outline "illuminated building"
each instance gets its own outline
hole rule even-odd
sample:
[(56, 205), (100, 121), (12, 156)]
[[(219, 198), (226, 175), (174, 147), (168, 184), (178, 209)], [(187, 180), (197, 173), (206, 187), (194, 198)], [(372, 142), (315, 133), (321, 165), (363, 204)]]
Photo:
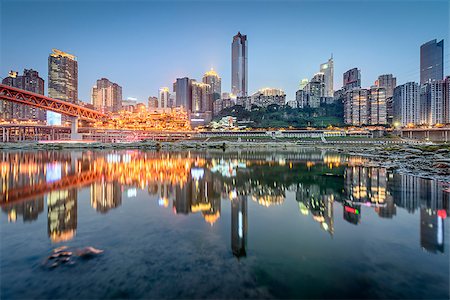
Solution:
[(344, 123), (359, 126), (369, 124), (369, 114), (368, 116), (369, 108), (369, 91), (366, 89), (355, 88), (346, 92), (344, 99)]
[(55, 243), (71, 240), (75, 235), (77, 227), (77, 189), (73, 189), (69, 190), (52, 191), (47, 195), (48, 219), (48, 234), (52, 242)]
[(221, 98), (221, 79), (217, 73), (212, 69), (211, 70), (207, 72), (203, 75), (202, 82), (209, 85), (210, 87), (210, 91), (212, 94), (212, 100), (215, 101)]
[(299, 86), (299, 90), (303, 90), (308, 83), (310, 81), (306, 78), (305, 78), (301, 80)]
[(387, 117), (386, 96), (386, 92), (385, 88), (378, 87), (374, 86), (375, 87), (371, 87), (369, 95), (369, 113), (370, 111), (369, 120), (370, 118), (369, 124), (374, 125), (387, 124)]
[(403, 126), (407, 126), (410, 124), (420, 124), (421, 122), (420, 108), (419, 85), (414, 82), (409, 82), (402, 85), (398, 86), (394, 89), (393, 103), (394, 107), (394, 123), (397, 122)]
[(231, 92), (235, 95), (243, 97), (243, 96), (247, 96), (248, 80), (248, 72), (247, 61), (248, 57), (247, 40), (247, 35), (242, 35), (239, 31), (238, 34), (233, 37), (232, 48), (232, 62), (231, 71), (232, 75), (231, 82), (232, 83)]
[(420, 90), (420, 124), (426, 124), (430, 125), (443, 124), (450, 123), (450, 101), (449, 97), (450, 85), (450, 77), (446, 77), (446, 79), (442, 80), (435, 80), (421, 85)]
[(420, 85), (430, 82), (438, 80), (442, 80), (444, 75), (444, 39), (439, 42), (435, 39), (423, 44), (420, 48)]
[(256, 92), (250, 96), (238, 96), (236, 100), (236, 104), (244, 107), (245, 109), (250, 110), (252, 105), (255, 105), (261, 107), (266, 107), (273, 104), (279, 105), (281, 106), (286, 104), (286, 95), (283, 90), (274, 88), (263, 88)]
[(155, 111), (158, 107), (158, 98), (156, 97), (151, 96), (149, 97), (148, 98), (148, 107), (149, 111)]
[(355, 88), (361, 88), (361, 75), (360, 70), (356, 69), (358, 68), (354, 68), (347, 71), (343, 74), (343, 89), (347, 91), (351, 90)]
[[(51, 53), (48, 58), (48, 96), (52, 98), (73, 103), (78, 103), (78, 66), (77, 59), (75, 56), (53, 48)], [(64, 115), (62, 119), (60, 114), (48, 111), (47, 114), (47, 125), (59, 125), (63, 122), (69, 119)]]
[(182, 107), (188, 112), (192, 111), (192, 80), (186, 77), (182, 78), (178, 78), (176, 79), (176, 83), (174, 85), (174, 90), (176, 94), (176, 107)]
[(30, 222), (34, 221), (38, 219), (38, 215), (43, 212), (44, 208), (44, 201), (43, 196), (34, 200), (28, 201), (21, 203), (16, 204), (12, 204), (8, 206), (3, 206), (2, 209), (8, 216), (8, 222), (16, 222), (19, 216), (23, 216), (22, 217), (23, 222)]
[(212, 99), (211, 88), (209, 84), (202, 83), (200, 82), (192, 81), (192, 97), (191, 95), (192, 103), (192, 113), (206, 112), (208, 111), (212, 113), (212, 108), (213, 110), (212, 103)]
[(325, 84), (324, 91), (324, 96), (327, 97), (333, 97), (334, 93), (334, 65), (333, 58), (331, 55), (331, 57), (327, 62), (320, 65), (320, 72), (324, 74), (324, 86)]
[[(0, 118), (11, 121), (14, 120), (37, 121), (44, 122), (46, 118), (46, 114), (45, 110), (22, 104), (0, 100)], [(24, 69), (23, 75), (18, 75), (18, 72), (10, 71), (7, 77), (2, 80), (2, 84), (33, 92), (39, 94), (44, 95), (44, 80), (39, 75), (37, 71), (30, 69)]]
[(247, 200), (245, 196), (238, 196), (231, 200), (231, 243), (233, 255), (239, 258), (240, 257), (246, 256), (247, 229)]
[(384, 74), (379, 76), (377, 81), (376, 82), (376, 86), (380, 87), (385, 88), (386, 92), (386, 98), (389, 98), (393, 96), (395, 87), (396, 87), (396, 77), (392, 77), (394, 76), (391, 74)]
[(90, 192), (91, 206), (97, 211), (101, 213), (107, 213), (111, 209), (116, 208), (120, 206), (122, 202), (122, 195), (121, 186), (119, 182), (105, 182), (103, 178), (101, 181), (93, 183), (90, 188)]
[(161, 87), (159, 90), (158, 104), (158, 108), (161, 109), (166, 109), (171, 106), (169, 106), (169, 99), (170, 95), (169, 88), (167, 87)]
[(321, 99), (324, 95), (325, 90), (324, 75), (323, 73), (317, 73), (313, 78), (303, 89), (304, 97), (302, 100), (302, 107), (307, 107), (316, 108), (320, 107)]
[(105, 78), (100, 78), (102, 79), (97, 80), (96, 85), (92, 88), (91, 93), (91, 101), (95, 108), (96, 109), (102, 112), (117, 112), (121, 109), (122, 105), (122, 87), (117, 84), (112, 82)]

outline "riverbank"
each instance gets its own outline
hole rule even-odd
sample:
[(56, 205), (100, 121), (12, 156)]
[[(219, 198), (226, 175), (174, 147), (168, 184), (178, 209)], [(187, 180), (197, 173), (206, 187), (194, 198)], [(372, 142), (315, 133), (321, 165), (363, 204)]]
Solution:
[(414, 174), (421, 177), (438, 179), (450, 183), (450, 145), (443, 144), (410, 143), (405, 141), (377, 140), (350, 140), (346, 142), (334, 143), (287, 141), (266, 141), (262, 142), (256, 141), (188, 141), (184, 140), (175, 142), (162, 142), (148, 141), (125, 143), (72, 142), (68, 143), (0, 143), (0, 148), (4, 151), (31, 151), (60, 150), (64, 151), (77, 150), (115, 150), (134, 149), (158, 151), (248, 151), (273, 152), (294, 151), (305, 149), (311, 149), (331, 151), (348, 155), (368, 158), (361, 163), (368, 167), (380, 167), (402, 173)]

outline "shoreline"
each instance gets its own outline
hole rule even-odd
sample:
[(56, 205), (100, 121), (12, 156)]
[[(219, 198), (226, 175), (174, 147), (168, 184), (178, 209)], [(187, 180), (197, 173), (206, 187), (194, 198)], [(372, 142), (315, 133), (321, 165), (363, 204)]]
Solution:
[(332, 142), (322, 143), (318, 141), (311, 142), (277, 141), (264, 142), (260, 141), (251, 142), (247, 141), (236, 142), (232, 141), (200, 141), (184, 140), (173, 142), (163, 142), (149, 141), (126, 143), (100, 143), (96, 142), (42, 143), (35, 142), (25, 143), (0, 143), (1, 151), (28, 151), (59, 150), (63, 151), (78, 150), (123, 150), (130, 149), (156, 151), (218, 151), (223, 152), (244, 151), (267, 152), (277, 151), (277, 152), (306, 150), (323, 150), (351, 156), (361, 157), (368, 160), (362, 162), (362, 166), (369, 167), (378, 167), (406, 174), (412, 174), (422, 178), (433, 179), (450, 183), (450, 145), (446, 144), (412, 143), (396, 140), (364, 140), (348, 141), (336, 143)]

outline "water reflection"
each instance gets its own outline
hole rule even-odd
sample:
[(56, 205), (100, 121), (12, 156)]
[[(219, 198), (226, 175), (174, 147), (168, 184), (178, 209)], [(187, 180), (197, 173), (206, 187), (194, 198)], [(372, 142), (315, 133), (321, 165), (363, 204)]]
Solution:
[(364, 221), (363, 215), (366, 210), (373, 210), (382, 219), (396, 218), (398, 208), (413, 214), (420, 210), (420, 247), (431, 253), (444, 252), (444, 224), (449, 212), (449, 194), (444, 192), (442, 184), (435, 180), (428, 180), (408, 175), (395, 174), (384, 169), (364, 166), (365, 159), (324, 152), (304, 152), (273, 154), (255, 152), (235, 153), (160, 153), (136, 151), (106, 151), (66, 152), (20, 152), (2, 153), (0, 165), (1, 174), (0, 185), (2, 190), (1, 205), (10, 222), (15, 222), (20, 218), (25, 222), (35, 221), (47, 205), (47, 235), (54, 244), (75, 238), (77, 230), (77, 213), (78, 191), (85, 187), (90, 189), (90, 204), (95, 211), (104, 214), (121, 206), (122, 201), (137, 195), (137, 190), (146, 190), (149, 196), (157, 199), (159, 206), (170, 209), (177, 215), (201, 214), (205, 222), (212, 225), (221, 218), (222, 205), (229, 205), (231, 212), (231, 251), (237, 257), (247, 256), (246, 248), (248, 229), (248, 202), (252, 201), (266, 208), (284, 204), (287, 192), (294, 192), (300, 215), (315, 220), (320, 228), (332, 237), (335, 233), (336, 204), (342, 207), (342, 218), (348, 223), (357, 225)]

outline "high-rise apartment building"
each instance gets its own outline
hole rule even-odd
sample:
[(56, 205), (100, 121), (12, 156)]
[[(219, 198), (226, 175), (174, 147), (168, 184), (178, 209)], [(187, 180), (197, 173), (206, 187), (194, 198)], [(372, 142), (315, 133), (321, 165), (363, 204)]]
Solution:
[[(22, 104), (5, 101), (0, 100), (0, 118), (7, 120), (17, 119), (18, 120), (28, 120), (44, 122), (46, 117), (46, 113), (45, 110)], [(44, 80), (39, 75), (37, 71), (30, 69), (24, 69), (23, 75), (18, 75), (18, 72), (14, 71), (10, 71), (8, 76), (2, 80), (2, 84), (39, 94), (44, 95)]]
[(248, 81), (247, 52), (247, 35), (242, 35), (239, 31), (238, 34), (233, 37), (232, 48), (232, 77), (231, 79), (232, 85), (231, 89), (233, 94), (237, 96), (247, 96)]
[(192, 111), (192, 80), (186, 77), (182, 78), (177, 78), (175, 83), (174, 84), (174, 90), (176, 94), (176, 107), (183, 107), (187, 112)]
[(347, 71), (343, 74), (343, 87), (345, 91), (350, 90), (354, 88), (361, 88), (361, 75), (360, 70), (356, 69), (358, 68), (354, 68)]
[[(52, 53), (49, 55), (48, 62), (48, 93), (49, 97), (72, 103), (78, 103), (78, 66), (77, 59), (75, 56), (57, 49), (52, 49)], [(61, 115), (53, 112), (47, 112), (47, 125), (56, 125), (61, 124)], [(69, 119), (64, 117), (63, 121)]]
[(444, 59), (444, 39), (439, 42), (435, 39), (423, 44), (420, 48), (420, 85), (430, 81), (441, 80), (443, 79)]
[(370, 93), (368, 89), (354, 88), (345, 94), (344, 103), (344, 121), (346, 124), (358, 126), (364, 125), (368, 125), (370, 120), (369, 109), (369, 95)]
[(369, 97), (369, 125), (382, 125), (387, 124), (387, 116), (386, 93), (386, 89), (381, 87), (371, 87)]
[(212, 94), (213, 101), (220, 99), (221, 95), (221, 79), (217, 73), (212, 69), (211, 70), (205, 73), (202, 79), (202, 82), (206, 84), (210, 85), (210, 89)]
[(430, 116), (428, 124), (432, 125), (439, 124), (446, 124), (450, 123), (450, 101), (449, 97), (450, 91), (450, 76), (447, 76), (444, 80), (434, 81), (430, 83), (429, 93), (430, 105)]
[(96, 85), (92, 87), (91, 94), (91, 101), (94, 107), (98, 110), (102, 112), (117, 112), (121, 109), (122, 105), (122, 87), (117, 84), (112, 82), (106, 78), (102, 78), (96, 81)]
[(166, 109), (169, 107), (170, 95), (169, 88), (167, 87), (161, 87), (159, 90), (158, 104), (158, 108), (161, 109)]
[(393, 96), (393, 93), (396, 86), (396, 77), (392, 77), (394, 76), (391, 74), (385, 74), (379, 76), (377, 81), (376, 84), (379, 87), (385, 88), (386, 92), (386, 98), (389, 98)]
[(331, 55), (331, 57), (327, 62), (320, 65), (320, 72), (324, 74), (324, 79), (325, 89), (324, 96), (327, 97), (333, 97), (334, 93), (334, 65), (333, 58)]
[(398, 124), (402, 126), (406, 126), (412, 124), (421, 124), (420, 109), (420, 92), (419, 85), (414, 82), (409, 82), (402, 85), (398, 86), (394, 89), (393, 103), (394, 109), (394, 124), (398, 123)]

